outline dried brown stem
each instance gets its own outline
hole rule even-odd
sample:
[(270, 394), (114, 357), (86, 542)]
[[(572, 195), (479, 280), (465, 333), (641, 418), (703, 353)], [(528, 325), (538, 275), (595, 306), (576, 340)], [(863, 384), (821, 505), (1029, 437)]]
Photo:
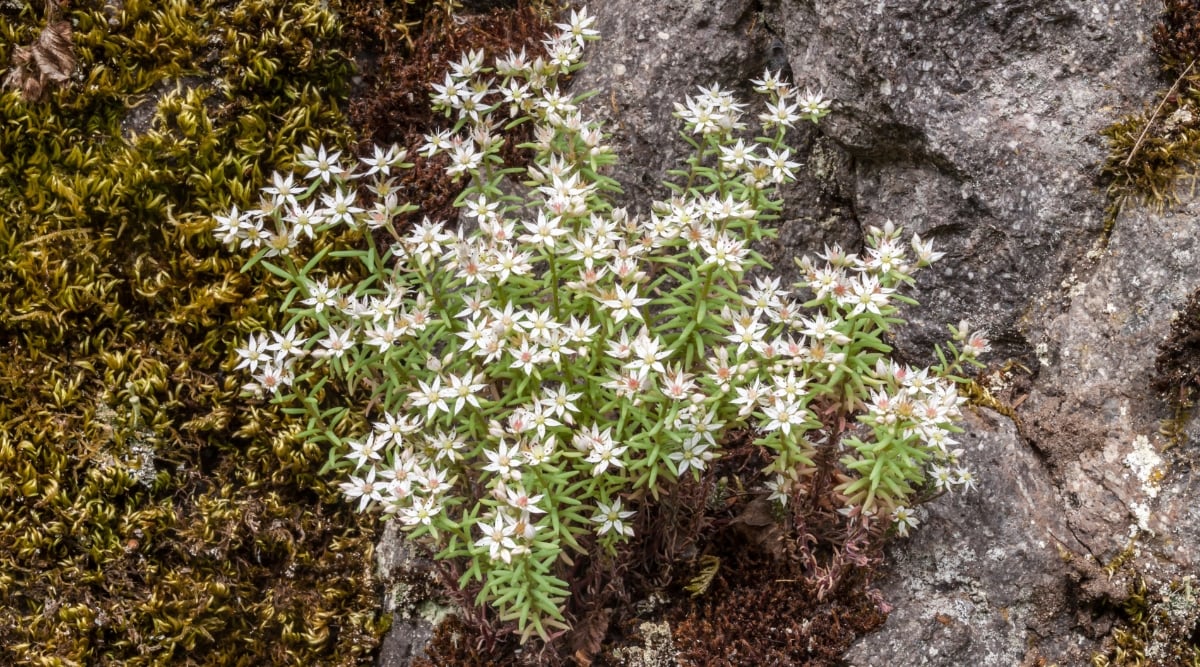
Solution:
[(1149, 130), (1152, 126), (1165, 103), (1175, 95), (1180, 84), (1186, 77), (1195, 65), (1196, 60), (1194, 57), (1185, 70), (1179, 76), (1174, 83), (1172, 87), (1159, 103), (1138, 138), (1130, 152), (1129, 156), (1123, 161), (1123, 166), (1128, 167), (1137, 153)]

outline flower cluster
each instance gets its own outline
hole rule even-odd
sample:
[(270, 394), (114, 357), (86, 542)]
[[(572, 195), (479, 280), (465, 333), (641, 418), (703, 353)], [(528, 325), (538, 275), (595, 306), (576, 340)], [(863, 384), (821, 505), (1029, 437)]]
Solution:
[[(705, 88), (677, 108), (695, 150), (670, 198), (635, 213), (609, 203), (617, 184), (605, 174), (616, 161), (600, 128), (556, 82), (579, 66), (584, 43), (596, 38), (592, 17), (579, 10), (546, 41), (546, 57), (511, 52), (488, 67), (482, 53), (467, 54), (435, 88), (434, 104), (454, 125), (428, 136), (420, 152), (466, 180), (458, 223), (425, 220), (402, 229), (396, 221), (414, 208), (399, 202), (395, 181), (409, 165), (403, 150), (380, 150), (351, 167), (323, 147), (304, 152), (296, 174), (276, 175), (255, 210), (218, 217), (216, 233), (229, 247), (256, 251), (252, 261), (293, 284), (286, 328), (254, 336), (238, 352), (238, 364), (255, 378), (246, 388), (292, 405), (286, 410), (308, 424), (304, 436), (331, 447), (330, 465), (347, 475), (341, 489), (362, 511), (376, 506), (465, 567), (462, 580), (527, 634), (562, 626), (568, 583), (559, 576), (575, 555), (610, 550), (634, 534), (638, 508), (668, 484), (704, 473), (720, 455), (724, 434), (732, 427), (752, 428), (770, 457), (770, 493), (783, 503), (812, 486), (824, 447), (839, 476), (833, 492), (856, 518), (889, 517), (903, 532), (912, 523), (906, 505), (922, 487), (958, 488), (971, 484), (952, 435), (961, 402), (949, 377), (986, 348), (986, 340), (955, 329), (962, 345), (934, 369), (915, 369), (892, 361), (881, 335), (897, 323), (898, 286), (941, 255), (916, 236), (907, 247), (892, 224), (873, 230), (862, 256), (834, 248), (803, 265), (805, 280), (790, 291), (768, 277), (745, 289), (747, 271), (767, 266), (752, 245), (771, 234), (759, 224), (779, 211), (773, 186), (792, 180), (798, 165), (783, 142), (788, 127), (829, 113), (820, 95), (798, 93), (769, 71), (755, 86), (766, 97), (756, 136), (747, 136), (746, 106), (718, 87)], [(508, 128), (530, 122), (532, 162), (527, 169), (506, 167), (499, 155)]]

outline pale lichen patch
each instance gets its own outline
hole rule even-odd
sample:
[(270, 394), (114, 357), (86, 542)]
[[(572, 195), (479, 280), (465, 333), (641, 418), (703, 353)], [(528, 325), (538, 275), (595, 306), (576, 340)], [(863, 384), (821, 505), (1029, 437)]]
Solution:
[(1141, 484), (1141, 489), (1148, 498), (1155, 498), (1158, 494), (1158, 483), (1161, 478), (1161, 468), (1163, 461), (1161, 457), (1145, 435), (1140, 435), (1135, 438), (1132, 451), (1124, 457), (1124, 461)]

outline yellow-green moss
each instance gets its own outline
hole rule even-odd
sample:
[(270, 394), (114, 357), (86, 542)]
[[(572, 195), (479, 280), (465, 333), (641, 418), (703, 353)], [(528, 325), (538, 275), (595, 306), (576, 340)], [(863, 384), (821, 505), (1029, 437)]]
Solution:
[(1167, 585), (1157, 591), (1148, 589), (1143, 579), (1135, 575), (1123, 607), (1125, 621), (1111, 633), (1104, 651), (1093, 656), (1091, 663), (1095, 667), (1149, 667), (1159, 665), (1177, 665), (1181, 667), (1200, 667), (1200, 648), (1196, 647), (1192, 635), (1200, 619), (1200, 604), (1193, 586), (1196, 580), (1191, 577)]
[(1110, 153), (1102, 170), (1109, 182), (1108, 191), (1110, 204), (1109, 213), (1110, 220), (1131, 200), (1158, 208), (1177, 199), (1177, 180), (1182, 176), (1192, 176), (1200, 156), (1200, 84), (1200, 72), (1192, 71), (1176, 88), (1161, 93), (1154, 106), (1136, 114), (1125, 116), (1101, 132), (1109, 141)]
[(1185, 176), (1193, 178), (1200, 156), (1200, 62), (1200, 8), (1191, 0), (1163, 0), (1163, 12), (1154, 30), (1154, 48), (1169, 86), (1149, 101), (1143, 111), (1123, 117), (1101, 132), (1108, 140), (1110, 152), (1101, 173), (1108, 182), (1109, 205), (1104, 235), (1106, 240), (1118, 213), (1128, 201), (1135, 201), (1157, 208), (1177, 200), (1177, 179)]
[[(348, 144), (351, 133), (342, 113), (353, 65), (338, 49), (338, 23), (320, 0), (80, 0), (63, 12), (74, 28), (75, 76), (38, 102), (25, 103), (14, 90), (0, 93), (0, 633), (0, 665), (360, 664), (368, 661), (387, 622), (379, 617), (370, 574), (374, 522), (350, 511), (317, 473), (327, 454), (291, 436), (274, 409), (239, 398), (242, 378), (229, 367), (230, 348), (256, 327), (275, 324), (280, 293), (270, 282), (240, 274), (241, 259), (221, 250), (208, 231), (210, 214), (248, 204), (273, 168), (286, 166), (304, 143)], [(33, 42), (44, 23), (39, 3), (0, 3), (0, 67), (7, 69), (14, 47)]]

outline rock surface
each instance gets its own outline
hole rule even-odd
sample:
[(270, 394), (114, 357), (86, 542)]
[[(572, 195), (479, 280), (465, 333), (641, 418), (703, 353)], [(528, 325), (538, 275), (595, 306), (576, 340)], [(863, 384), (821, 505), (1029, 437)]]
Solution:
[(392, 615), (392, 627), (385, 636), (379, 650), (378, 667), (407, 667), (415, 658), (425, 656), (425, 648), (431, 639), (436, 626), (454, 611), (439, 598), (440, 584), (433, 572), (433, 563), (418, 553), (415, 547), (408, 543), (396, 522), (387, 522), (375, 554), (377, 579), (383, 584), (383, 612)]
[(1022, 325), (1048, 298), (1057, 300), (1059, 284), (1101, 233), (1105, 200), (1095, 181), (1106, 148), (1098, 133), (1119, 111), (1140, 107), (1154, 86), (1156, 65), (1144, 41), (1155, 17), (1152, 3), (1119, 3), (1111, 8), (1082, 2), (965, 2), (914, 0), (777, 1), (760, 11), (756, 2), (732, 0), (711, 4), (669, 0), (650, 3), (618, 1), (596, 9), (603, 39), (588, 52), (589, 67), (578, 75), (574, 89), (604, 91), (592, 111), (609, 122), (618, 154), (637, 156), (619, 175), (631, 199), (642, 203), (664, 194), (658, 179), (685, 154), (672, 106), (701, 85), (718, 83), (751, 98), (747, 81), (760, 75), (764, 66), (786, 59), (798, 86), (824, 91), (834, 108), (818, 132), (799, 131), (794, 143), (806, 148), (808, 173), (787, 195), (789, 207), (781, 226), (780, 246), (766, 253), (786, 276), (792, 257), (832, 241), (852, 243), (862, 238), (861, 229), (891, 220), (938, 242), (950, 255), (920, 280), (916, 296), (922, 303), (901, 339), (916, 352), (945, 337), (945, 324), (969, 315), (990, 329), (1000, 354), (1033, 360)]
[[(1042, 370), (1026, 408), (1027, 432), (1055, 469), (1075, 532), (1093, 555), (1108, 557), (1124, 549), (1130, 537), (1144, 531), (1163, 547), (1182, 529), (1195, 536), (1197, 523), (1177, 520), (1186, 517), (1170, 506), (1195, 493), (1183, 490), (1190, 480), (1185, 473), (1167, 478), (1172, 492), (1160, 498), (1158, 477), (1169, 470), (1168, 460), (1158, 453), (1169, 441), (1159, 433), (1161, 421), (1173, 415), (1167, 404), (1152, 388), (1159, 345), (1167, 338), (1174, 316), (1200, 284), (1195, 268), (1200, 260), (1200, 202), (1189, 201), (1158, 214), (1138, 207), (1118, 217), (1109, 246), (1095, 259), (1082, 264), (1072, 279), (1070, 308), (1050, 321), (1038, 340)], [(1187, 566), (1196, 556), (1195, 542), (1177, 542), (1159, 557)], [(1161, 502), (1166, 513), (1154, 509)], [(1176, 517), (1169, 524), (1161, 517)]]
[[(613, 174), (623, 185), (626, 203), (639, 211), (648, 210), (651, 201), (668, 197), (670, 193), (661, 183), (668, 169), (678, 168), (691, 149), (679, 136), (683, 124), (673, 116), (675, 104), (698, 92), (698, 87), (717, 84), (747, 101), (757, 97), (749, 81), (760, 77), (766, 68), (788, 68), (788, 51), (783, 38), (757, 0), (721, 0), (717, 2), (665, 0), (643, 3), (619, 0), (593, 8), (602, 40), (590, 46), (585, 56), (589, 66), (577, 74), (572, 84), (574, 91), (603, 91), (589, 104), (588, 113), (605, 123), (612, 136), (609, 142), (622, 160), (619, 171)], [(842, 146), (808, 127), (801, 126), (788, 141), (806, 154), (809, 168), (798, 173), (798, 181), (783, 192), (787, 209), (779, 224), (779, 238), (772, 244), (758, 249), (785, 277), (794, 280), (793, 259), (836, 242), (848, 247), (861, 245), (863, 235), (854, 213), (854, 160)]]
[(888, 551), (887, 577), (882, 586), (883, 598), (895, 606), (883, 628), (856, 645), (845, 658), (855, 667), (895, 664), (896, 656), (905, 656), (905, 665), (1019, 665), (1036, 644), (1040, 655), (1053, 643), (1052, 658), (1062, 664), (1086, 664), (1092, 638), (1081, 634), (1072, 612), (1079, 600), (1074, 590), (1082, 576), (1071, 555), (1083, 551), (1061, 513), (1058, 493), (1038, 456), (1025, 445), (1011, 420), (986, 410), (969, 415), (961, 442), (980, 486), (975, 491), (945, 495), (918, 510), (921, 523), (907, 540), (901, 540)]
[(887, 664), (887, 656), (921, 655), (926, 664), (1016, 664), (1039, 657), (1084, 663), (1111, 621), (1101, 611), (1123, 592), (1101, 582), (1096, 569), (1122, 551), (1139, 524), (1149, 554), (1134, 566), (1168, 579), (1179, 576), (1197, 557), (1196, 481), (1184, 473), (1166, 477), (1156, 505), (1151, 481), (1167, 464), (1156, 465), (1157, 421), (1171, 413), (1150, 387), (1157, 345), (1166, 335), (1172, 314), (1195, 288), (1191, 205), (1158, 216), (1138, 208), (1121, 217), (1106, 249), (1099, 245), (1106, 202), (1096, 178), (1107, 149), (1098, 132), (1120, 115), (1141, 107), (1159, 84), (1146, 40), (1158, 9), (1157, 3), (868, 1), (781, 2), (758, 13), (750, 3), (725, 2), (710, 10), (688, 2), (612, 3), (598, 9), (605, 40), (588, 54), (591, 64), (575, 85), (613, 92), (600, 112), (611, 117), (617, 150), (637, 147), (639, 158), (625, 176), (626, 189), (640, 202), (655, 192), (655, 177), (681, 155), (671, 103), (713, 81), (744, 92), (743, 80), (783, 54), (799, 85), (825, 91), (835, 109), (817, 133), (801, 132), (808, 171), (790, 192), (779, 245), (764, 252), (785, 275), (793, 257), (833, 240), (853, 246), (865, 226), (892, 220), (937, 241), (949, 256), (919, 279), (911, 325), (900, 337), (900, 348), (918, 357), (943, 335), (945, 324), (966, 316), (984, 327), (995, 341), (994, 359), (1018, 359), (1036, 371), (1033, 394), (1018, 415), (1029, 422), (1020, 439), (1006, 418), (972, 425), (971, 440), (999, 450), (973, 457), (987, 496), (935, 503), (919, 536), (895, 549), (889, 595), (897, 607), (883, 631), (864, 640), (851, 655), (861, 664)]
[(778, 243), (762, 250), (788, 280), (792, 258), (836, 241), (854, 247), (866, 226), (891, 220), (936, 241), (949, 256), (919, 277), (915, 297), (923, 303), (897, 341), (900, 351), (920, 360), (945, 334), (945, 325), (967, 317), (991, 334), (995, 366), (1012, 359), (1031, 369), (1029, 394), (1013, 421), (990, 412), (972, 418), (962, 439), (981, 490), (932, 502), (913, 538), (892, 546), (883, 594), (896, 607), (882, 630), (861, 640), (847, 657), (854, 665), (915, 664), (1033, 664), (1039, 659), (1085, 665), (1114, 620), (1111, 611), (1124, 595), (1123, 581), (1108, 582), (1099, 568), (1124, 551), (1136, 571), (1160, 583), (1181, 578), (1200, 563), (1200, 483), (1193, 472), (1200, 423), (1186, 424), (1177, 447), (1166, 453), (1158, 423), (1174, 413), (1151, 386), (1158, 347), (1189, 295), (1200, 287), (1200, 202), (1189, 201), (1158, 213), (1135, 207), (1120, 215), (1107, 245), (1101, 242), (1106, 202), (1096, 177), (1107, 150), (1098, 130), (1154, 99), (1157, 67), (1146, 41), (1160, 6), (1157, 2), (1096, 3), (1073, 0), (805, 0), (613, 1), (592, 7), (604, 39), (586, 52), (590, 66), (575, 77), (574, 90), (602, 90), (589, 111), (607, 122), (617, 154), (627, 159), (618, 175), (636, 208), (665, 195), (659, 179), (685, 152), (672, 104), (714, 82), (750, 98), (748, 82), (768, 64), (789, 66), (799, 86), (822, 90), (834, 100), (833, 113), (820, 127), (796, 132), (806, 171), (788, 192)]
[(1137, 35), (1150, 31), (1154, 8), (1148, 3), (1119, 3), (1113, 6), (1071, 1), (837, 0), (829, 2), (781, 2), (771, 15), (783, 37), (798, 84), (822, 90), (836, 103), (822, 130), (853, 158), (853, 211), (860, 224), (878, 224), (889, 219), (938, 242), (950, 255), (920, 280), (915, 296), (923, 306), (911, 315), (914, 326), (900, 336), (907, 346), (922, 349), (944, 337), (944, 325), (967, 315), (989, 328), (1002, 358), (1029, 355), (1021, 318), (1035, 317), (1043, 301), (1031, 297), (1054, 294), (1076, 259), (1092, 245), (1102, 228), (1104, 198), (1095, 183), (1096, 167), (1106, 154), (1099, 132), (1113, 117), (1098, 110), (1139, 106), (1154, 82), (1155, 63)]

